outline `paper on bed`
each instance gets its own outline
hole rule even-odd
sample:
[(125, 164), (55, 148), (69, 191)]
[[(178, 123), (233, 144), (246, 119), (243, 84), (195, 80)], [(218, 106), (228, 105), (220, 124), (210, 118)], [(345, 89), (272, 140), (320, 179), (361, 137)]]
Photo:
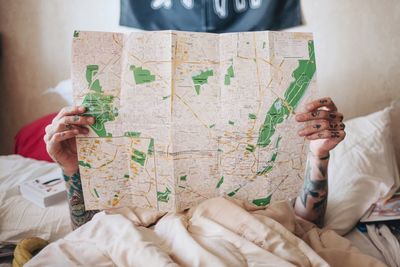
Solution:
[(275, 200), (294, 197), (302, 183), (307, 147), (306, 140), (297, 136), (297, 126), (292, 115), (315, 95), (315, 59), (312, 35), (305, 33), (273, 32), (256, 32), (219, 34), (179, 32), (175, 31), (120, 33), (82, 32), (75, 31), (73, 42), (72, 74), (75, 103), (88, 107), (86, 114), (97, 117), (88, 137), (82, 136), (77, 138), (80, 170), (86, 209), (101, 209), (120, 206), (132, 205), (167, 211), (183, 210), (205, 199), (219, 195), (227, 195), (247, 200), (260, 206)]

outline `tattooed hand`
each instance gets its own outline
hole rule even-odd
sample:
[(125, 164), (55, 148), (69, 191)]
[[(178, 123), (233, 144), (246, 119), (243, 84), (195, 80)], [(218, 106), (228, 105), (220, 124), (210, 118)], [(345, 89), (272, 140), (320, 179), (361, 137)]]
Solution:
[(78, 134), (86, 134), (90, 131), (84, 127), (94, 123), (94, 117), (84, 117), (79, 115), (85, 112), (85, 107), (68, 107), (62, 109), (54, 119), (51, 124), (47, 126), (45, 130), (46, 134), (44, 137), (47, 151), (52, 159), (58, 163), (62, 168), (65, 175), (69, 176), (75, 173), (78, 169), (78, 162), (75, 138)]
[(310, 149), (313, 155), (320, 157), (326, 157), (329, 155), (329, 151), (336, 147), (345, 137), (345, 132), (344, 130), (345, 126), (343, 122), (343, 115), (337, 111), (336, 105), (334, 103), (331, 98), (327, 97), (309, 103), (306, 107), (308, 112), (299, 114), (295, 117), (297, 121), (305, 123), (305, 127), (299, 131), (299, 135), (311, 140), (310, 145)]
[(299, 216), (305, 219), (313, 222), (322, 227), (327, 203), (328, 191), (328, 174), (329, 152), (334, 148), (343, 140), (345, 136), (343, 120), (343, 115), (337, 111), (336, 106), (330, 98), (323, 98), (312, 102), (307, 105), (308, 112), (296, 115), (296, 121), (305, 123), (305, 127), (299, 131), (299, 135), (311, 140), (310, 145), (310, 153), (308, 157), (304, 178), (304, 184), (299, 196), (296, 200), (295, 207), (295, 213)]

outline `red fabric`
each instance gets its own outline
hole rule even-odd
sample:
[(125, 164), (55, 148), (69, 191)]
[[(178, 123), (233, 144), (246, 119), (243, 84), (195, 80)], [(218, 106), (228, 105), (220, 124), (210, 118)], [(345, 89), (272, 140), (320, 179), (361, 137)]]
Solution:
[(46, 150), (46, 146), (43, 138), (45, 134), (45, 127), (50, 124), (57, 113), (53, 113), (43, 117), (25, 126), (19, 131), (15, 137), (14, 153), (29, 158), (51, 162), (53, 161), (48, 154)]

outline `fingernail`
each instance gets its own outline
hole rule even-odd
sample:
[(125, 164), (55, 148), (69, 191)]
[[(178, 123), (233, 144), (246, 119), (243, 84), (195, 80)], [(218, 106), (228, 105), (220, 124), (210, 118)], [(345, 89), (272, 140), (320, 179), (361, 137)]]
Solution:
[(304, 131), (300, 130), (299, 132), (298, 130), (298, 135), (301, 136), (305, 135), (304, 134)]
[(312, 110), (313, 109), (313, 105), (310, 104), (306, 106), (307, 110)]
[(75, 129), (73, 131), (74, 134), (79, 134), (79, 130)]
[(295, 118), (298, 122), (299, 121), (302, 119), (302, 115), (300, 114), (299, 114), (295, 116)]
[(92, 117), (90, 117), (86, 120), (88, 120), (88, 123), (93, 124), (94, 122), (94, 118)]
[(81, 106), (80, 105), (79, 110), (80, 112), (84, 112), (85, 111), (85, 107)]

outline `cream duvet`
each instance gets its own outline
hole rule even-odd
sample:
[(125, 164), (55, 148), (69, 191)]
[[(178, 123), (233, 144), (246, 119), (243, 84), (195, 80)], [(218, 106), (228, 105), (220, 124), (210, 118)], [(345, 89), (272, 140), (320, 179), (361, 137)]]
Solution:
[(172, 213), (164, 214), (152, 211), (134, 208), (123, 208), (97, 214), (91, 221), (59, 240), (50, 244), (30, 261), (26, 266), (214, 266), (349, 266), (387, 266), (376, 259), (362, 253), (346, 239), (341, 237), (331, 230), (322, 230), (310, 223), (295, 216), (292, 206), (286, 201), (274, 203), (263, 209), (256, 209), (243, 202), (222, 198), (215, 198), (206, 201), (184, 213)]

